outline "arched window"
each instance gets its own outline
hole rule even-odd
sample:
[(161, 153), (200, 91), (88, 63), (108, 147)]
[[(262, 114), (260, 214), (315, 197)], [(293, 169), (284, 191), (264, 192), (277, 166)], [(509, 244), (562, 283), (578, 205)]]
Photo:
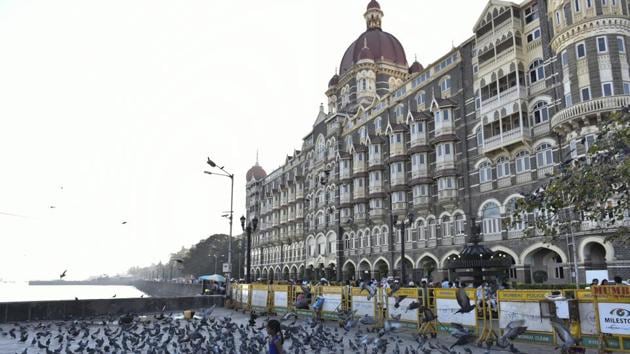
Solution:
[(418, 108), (421, 108), (425, 106), (426, 102), (426, 92), (424, 91), (420, 91), (416, 97), (416, 101)]
[(536, 82), (545, 78), (544, 68), (543, 61), (540, 59), (536, 59), (530, 64), (529, 68), (529, 72), (530, 84), (532, 84)]
[(547, 103), (543, 101), (538, 101), (532, 108), (532, 118), (534, 125), (537, 125), (548, 121), (549, 119), (549, 114), (548, 110)]
[(484, 235), (491, 234), (495, 234), (500, 233), (500, 210), (499, 205), (493, 202), (488, 202), (482, 210), (482, 231)]
[(479, 166), (479, 177), (480, 183), (484, 183), (492, 181), (492, 168), (491, 163), (487, 161), (482, 163)]
[(537, 166), (539, 168), (548, 166), (553, 164), (553, 159), (552, 146), (547, 143), (543, 143), (536, 148), (536, 152)]
[(509, 177), (511, 173), (510, 172), (510, 162), (508, 158), (504, 156), (498, 159), (496, 168), (497, 172), (497, 178), (502, 178)]
[(450, 76), (446, 76), (441, 80), (439, 84), (441, 92), (443, 93), (451, 89), (451, 80)]
[(453, 236), (452, 228), (451, 217), (447, 215), (444, 215), (441, 219), (441, 227), (442, 237), (449, 237)]
[(530, 156), (528, 152), (526, 151), (520, 151), (516, 156), (516, 173), (518, 174), (526, 172), (530, 170)]
[[(520, 216), (520, 220), (514, 224), (510, 221), (509, 231), (522, 231), (525, 227), (527, 214), (524, 211)], [(506, 216), (512, 220), (514, 216), (513, 214), (516, 210), (517, 200), (520, 198), (514, 197), (506, 202)]]
[(480, 126), (476, 131), (476, 136), (477, 148), (482, 148), (483, 146), (483, 134), (482, 129)]
[(350, 237), (347, 233), (344, 238), (345, 242), (345, 247), (346, 249), (350, 249), (352, 248), (351, 243)]
[(382, 129), (382, 119), (381, 117), (377, 117), (374, 121), (375, 132), (378, 133), (380, 133)]

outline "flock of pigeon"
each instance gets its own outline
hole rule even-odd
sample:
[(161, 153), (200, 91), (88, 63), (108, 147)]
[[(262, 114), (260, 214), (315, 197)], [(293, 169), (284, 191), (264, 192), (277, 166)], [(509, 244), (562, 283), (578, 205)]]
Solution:
[[(164, 312), (149, 316), (126, 315), (121, 317), (86, 321), (31, 323), (18, 323), (0, 328), (0, 340), (7, 339), (18, 342), (20, 349), (15, 353), (90, 353), (267, 353), (267, 337), (266, 324), (271, 317), (267, 314), (249, 313), (249, 322), (241, 320), (234, 313), (225, 311), (213, 316), (214, 307), (196, 313), (190, 321)], [(478, 344), (478, 338), (474, 332), (456, 323), (450, 323), (450, 333), (455, 340), (449, 347), (445, 340), (401, 331), (400, 315), (385, 320), (383, 327), (378, 327), (376, 319), (370, 315), (357, 316), (356, 311), (337, 309), (338, 326), (327, 326), (321, 321), (311, 317), (299, 322), (297, 312), (288, 312), (279, 318), (284, 338), (284, 349), (286, 353), (296, 354), (317, 353), (391, 353), (396, 354), (463, 353), (499, 351), (519, 353), (512, 341), (527, 330), (523, 320), (512, 321), (494, 343), (485, 343), (481, 349)], [(552, 324), (563, 343), (563, 350), (577, 344), (561, 321), (552, 320)], [(421, 312), (423, 321), (437, 321), (435, 314), (428, 308), (413, 300), (407, 307), (406, 311), (417, 309)], [(471, 312), (474, 308), (464, 290), (457, 291), (457, 300), (461, 307), (458, 312)]]

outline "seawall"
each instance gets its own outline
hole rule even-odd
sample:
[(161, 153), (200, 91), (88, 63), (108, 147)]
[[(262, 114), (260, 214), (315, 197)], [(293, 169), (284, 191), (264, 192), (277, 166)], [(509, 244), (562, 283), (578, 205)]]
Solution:
[(29, 285), (33, 286), (42, 285), (87, 285), (91, 286), (108, 285), (116, 285), (133, 286), (152, 297), (176, 297), (195, 296), (202, 293), (202, 284), (191, 284), (177, 283), (161, 282), (138, 280), (109, 280), (87, 281), (72, 281), (54, 280), (52, 281), (30, 281)]
[(0, 303), (0, 323), (27, 321), (56, 320), (68, 320), (104, 316), (118, 316), (130, 313), (137, 314), (159, 312), (165, 307), (165, 312), (170, 312), (209, 307), (213, 305), (223, 306), (224, 297), (219, 295), (209, 296), (204, 296), (173, 297), (162, 297), (114, 299), (74, 300), (52, 301), (12, 302)]

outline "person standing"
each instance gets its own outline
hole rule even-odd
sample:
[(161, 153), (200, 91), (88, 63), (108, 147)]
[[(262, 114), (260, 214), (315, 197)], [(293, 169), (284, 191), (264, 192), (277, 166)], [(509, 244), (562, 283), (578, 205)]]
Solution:
[(280, 322), (277, 320), (273, 319), (268, 321), (267, 328), (266, 327), (267, 332), (270, 337), (268, 348), (269, 354), (284, 354), (283, 346), (284, 338), (282, 334)]

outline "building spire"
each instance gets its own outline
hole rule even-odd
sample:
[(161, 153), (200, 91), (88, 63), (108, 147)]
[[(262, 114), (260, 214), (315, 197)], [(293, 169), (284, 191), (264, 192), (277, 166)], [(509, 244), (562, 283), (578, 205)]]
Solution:
[(256, 153), (256, 161), (255, 165), (258, 166), (259, 166), (259, 153), (257, 148)]
[(367, 5), (367, 9), (364, 15), (365, 21), (366, 19), (366, 24), (368, 29), (381, 29), (381, 25), (382, 17), (384, 16), (383, 12), (380, 8), (380, 4), (375, 0), (371, 0)]

